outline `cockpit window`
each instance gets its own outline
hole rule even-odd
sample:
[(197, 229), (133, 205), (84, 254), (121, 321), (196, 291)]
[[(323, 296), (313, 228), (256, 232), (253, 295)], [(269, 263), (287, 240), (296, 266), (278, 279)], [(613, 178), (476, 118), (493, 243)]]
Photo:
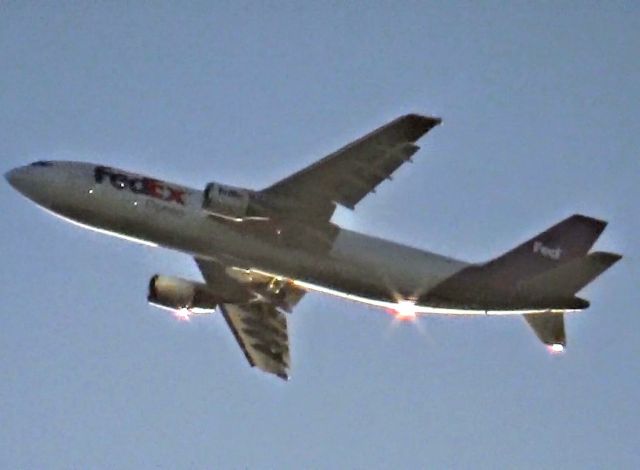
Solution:
[(48, 167), (53, 165), (52, 162), (48, 161), (44, 161), (40, 160), (42, 161), (37, 161), (31, 164), (31, 166), (37, 166), (44, 167)]

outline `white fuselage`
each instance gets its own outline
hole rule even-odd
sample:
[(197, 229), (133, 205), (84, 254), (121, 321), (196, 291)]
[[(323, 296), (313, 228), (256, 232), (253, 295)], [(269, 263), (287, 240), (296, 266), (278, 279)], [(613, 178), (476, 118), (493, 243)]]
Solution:
[[(243, 221), (234, 221), (210, 215), (202, 209), (202, 191), (117, 170), (123, 179), (116, 184), (107, 179), (97, 182), (94, 164), (71, 162), (54, 162), (46, 166), (26, 166), (13, 171), (12, 183), (17, 189), (42, 207), (59, 216), (88, 228), (148, 244), (166, 247), (194, 256), (218, 261), (226, 266), (265, 273), (286, 279), (303, 288), (323, 292), (382, 307), (392, 308), (417, 298), (442, 281), (466, 267), (467, 263), (340, 228), (329, 251), (306, 250), (279, 243), (277, 239), (261, 237), (258, 230), (246, 229)], [(415, 313), (474, 313), (488, 314), (522, 313), (526, 311), (495, 311), (434, 308), (427, 305), (414, 305)]]

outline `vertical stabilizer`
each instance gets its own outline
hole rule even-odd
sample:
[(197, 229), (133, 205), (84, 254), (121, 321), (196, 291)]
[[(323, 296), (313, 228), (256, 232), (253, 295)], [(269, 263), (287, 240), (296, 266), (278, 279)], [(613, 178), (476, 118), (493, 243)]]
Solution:
[(501, 273), (506, 279), (515, 280), (531, 277), (558, 266), (571, 260), (585, 256), (598, 238), (606, 226), (606, 222), (601, 220), (582, 215), (576, 214), (562, 221), (501, 256), (487, 263), (486, 267), (491, 269), (495, 274)]
[(495, 306), (506, 300), (509, 293), (515, 292), (521, 283), (573, 260), (584, 257), (596, 241), (606, 226), (606, 222), (582, 215), (576, 214), (562, 221), (501, 256), (486, 263), (468, 266), (430, 290), (421, 300), (426, 303), (435, 304), (452, 300), (481, 305), (487, 304)]

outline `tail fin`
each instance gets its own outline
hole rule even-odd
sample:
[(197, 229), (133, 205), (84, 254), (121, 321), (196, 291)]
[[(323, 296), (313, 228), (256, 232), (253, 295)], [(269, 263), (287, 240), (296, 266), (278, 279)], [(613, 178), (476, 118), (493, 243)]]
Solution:
[(474, 302), (481, 298), (488, 304), (498, 304), (504, 301), (506, 292), (515, 291), (521, 283), (573, 260), (584, 257), (606, 227), (606, 222), (582, 215), (576, 214), (562, 221), (501, 256), (483, 264), (469, 266), (458, 273), (446, 279), (428, 292), (421, 300), (427, 302), (443, 302), (443, 299), (455, 299), (462, 302)]
[(622, 256), (614, 253), (600, 252), (593, 252), (586, 256), (571, 261), (536, 276), (522, 283), (520, 287), (523, 291), (535, 295), (550, 297), (566, 297), (574, 294), (580, 290), (613, 265), (620, 260)]
[(534, 276), (574, 259), (585, 256), (608, 224), (604, 221), (582, 215), (576, 214), (562, 221), (524, 243), (486, 264), (486, 268), (494, 274), (512, 281), (517, 281)]

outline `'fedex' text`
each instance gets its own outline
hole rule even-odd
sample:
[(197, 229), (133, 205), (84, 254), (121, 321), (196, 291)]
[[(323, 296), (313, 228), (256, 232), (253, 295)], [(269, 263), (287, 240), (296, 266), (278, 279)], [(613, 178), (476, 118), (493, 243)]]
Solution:
[(538, 241), (534, 241), (533, 246), (533, 253), (537, 253), (544, 257), (548, 258), (552, 260), (559, 260), (562, 254), (561, 248), (552, 248), (545, 246), (542, 242)]
[(184, 205), (185, 191), (168, 185), (160, 181), (144, 177), (134, 177), (119, 173), (109, 167), (97, 166), (94, 171), (94, 175), (96, 183), (101, 183), (107, 178), (115, 189), (127, 189), (136, 194), (141, 194), (165, 201)]

